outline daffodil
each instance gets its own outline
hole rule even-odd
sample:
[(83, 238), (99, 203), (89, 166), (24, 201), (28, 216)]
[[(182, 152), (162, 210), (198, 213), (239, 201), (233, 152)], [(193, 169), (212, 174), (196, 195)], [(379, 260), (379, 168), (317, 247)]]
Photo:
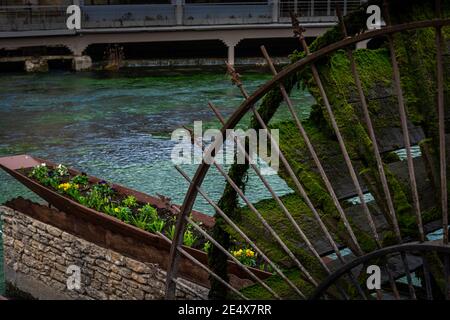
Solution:
[(251, 250), (250, 249), (246, 249), (245, 253), (246, 251), (246, 256), (249, 257), (254, 257), (255, 253)]
[(241, 256), (243, 252), (241, 248), (240, 250), (234, 251), (233, 250), (233, 255), (236, 257), (240, 257)]
[(66, 191), (72, 188), (74, 189), (78, 189), (79, 187), (79, 185), (77, 184), (65, 183), (63, 183), (58, 186), (58, 189), (62, 189), (62, 190)]
[(62, 189), (62, 190), (66, 191), (71, 187), (70, 183), (63, 183), (59, 185), (58, 188), (58, 189)]

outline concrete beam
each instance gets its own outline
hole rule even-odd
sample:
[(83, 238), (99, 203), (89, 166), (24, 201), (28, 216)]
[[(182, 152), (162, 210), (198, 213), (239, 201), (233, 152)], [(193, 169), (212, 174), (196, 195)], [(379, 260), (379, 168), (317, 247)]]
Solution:
[[(139, 43), (158, 42), (212, 40), (220, 40), (228, 43), (231, 41), (236, 43), (244, 39), (273, 38), (292, 38), (292, 27), (288, 25), (271, 25), (261, 26), (257, 25), (252, 27), (248, 26), (245, 29), (240, 26), (229, 26), (221, 28), (216, 27), (212, 28), (185, 28), (174, 33), (173, 28), (168, 28), (157, 31), (148, 32), (139, 28), (135, 30), (131, 28), (127, 30), (122, 29), (117, 32), (109, 29), (105, 30), (85, 30), (79, 35), (69, 35), (30, 37), (0, 38), (0, 49), (15, 49), (33, 46), (40, 46), (44, 45), (48, 47), (63, 45), (70, 49), (75, 56), (82, 56), (85, 49), (91, 44), (112, 43)], [(307, 37), (316, 37), (324, 33), (330, 26), (326, 24), (322, 24), (317, 26), (307, 28), (305, 35)]]

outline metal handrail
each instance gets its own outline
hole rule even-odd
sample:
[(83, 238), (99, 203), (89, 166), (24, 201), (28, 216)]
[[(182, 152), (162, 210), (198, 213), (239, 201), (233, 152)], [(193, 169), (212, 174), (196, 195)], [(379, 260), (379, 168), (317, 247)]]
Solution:
[[(330, 6), (331, 0), (317, 0), (315, 1), (280, 1), (276, 2), (266, 1), (233, 3), (229, 2), (219, 3), (188, 3), (179, 5), (173, 4), (139, 4), (135, 5), (123, 4), (101, 5), (81, 5), (82, 13), (82, 28), (111, 28), (172, 26), (221, 25), (231, 24), (235, 25), (285, 23), (290, 23), (286, 19), (287, 9), (299, 8), (303, 15), (302, 19), (312, 22), (336, 21), (334, 14), (324, 14), (319, 10), (316, 14), (308, 8), (314, 6), (318, 8), (324, 5)], [(0, 31), (6, 31), (66, 30), (65, 20), (68, 16), (66, 12), (67, 5), (29, 5), (16, 6), (1, 5), (0, 10)], [(358, 0), (347, 0), (349, 10), (362, 2)], [(68, 6), (73, 1), (67, 1)], [(157, 19), (160, 15), (164, 19)], [(222, 9), (226, 9), (225, 13)]]

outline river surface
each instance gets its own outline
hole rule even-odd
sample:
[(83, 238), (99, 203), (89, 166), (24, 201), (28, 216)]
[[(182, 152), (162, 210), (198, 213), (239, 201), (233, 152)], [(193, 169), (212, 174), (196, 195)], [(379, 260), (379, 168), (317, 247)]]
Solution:
[[(170, 139), (171, 132), (184, 125), (192, 126), (194, 121), (202, 120), (210, 127), (219, 126), (207, 104), (210, 100), (228, 117), (242, 101), (239, 91), (233, 87), (223, 71), (209, 72), (198, 70), (186, 72), (130, 69), (112, 74), (96, 72), (84, 73), (54, 72), (46, 74), (0, 74), (0, 156), (29, 154), (77, 168), (90, 174), (153, 195), (157, 193), (171, 197), (174, 203), (182, 203), (188, 185), (175, 169), (170, 157), (175, 142)], [(19, 195), (40, 202), (38, 197), (1, 171), (0, 176), (0, 204)], [(217, 200), (220, 196), (225, 183), (216, 171), (210, 170), (203, 187), (213, 199)], [(246, 192), (253, 202), (270, 196), (255, 176), (251, 174)], [(299, 114), (306, 118), (313, 100), (309, 94), (297, 89), (293, 94)], [(243, 79), (250, 93), (270, 78), (267, 74), (256, 72), (244, 72)], [(273, 175), (268, 177), (277, 192), (283, 194), (290, 192), (284, 181)], [(197, 201), (195, 208), (211, 215), (212, 209), (203, 201)], [(182, 165), (183, 169), (192, 177), (197, 167), (193, 165)], [(286, 108), (282, 108), (275, 119), (282, 119), (287, 116)], [(0, 293), (3, 288), (3, 281), (0, 281)], [(0, 278), (4, 275), (0, 268)]]

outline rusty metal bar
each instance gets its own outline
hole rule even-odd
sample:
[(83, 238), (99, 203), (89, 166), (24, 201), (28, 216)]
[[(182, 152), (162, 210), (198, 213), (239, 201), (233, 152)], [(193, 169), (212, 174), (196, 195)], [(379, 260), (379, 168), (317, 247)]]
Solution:
[[(212, 201), (210, 197), (203, 191), (201, 187), (197, 186), (196, 188), (198, 192), (216, 211), (243, 239), (264, 259), (284, 280), (288, 278), (284, 274), (264, 253), (231, 219), (224, 213), (216, 203)], [(177, 171), (191, 184), (193, 184), (193, 182), (189, 177), (180, 167), (176, 166)]]
[[(416, 216), (416, 220), (418, 227), (420, 240), (421, 242), (425, 241), (425, 237), (424, 233), (418, 194), (413, 160), (411, 150), (410, 140), (404, 99), (403, 94), (403, 90), (401, 85), (400, 72), (395, 49), (393, 34), (388, 34), (387, 36), (391, 57), (391, 61), (393, 70), (395, 86), (398, 100), (400, 118), (405, 147), (407, 155), (408, 172), (411, 185), (411, 190), (413, 199), (414, 209)], [(402, 255), (402, 260), (405, 266), (405, 269), (411, 296), (414, 299), (416, 299), (415, 291), (413, 287), (406, 256), (403, 252)], [(389, 4), (387, 0), (384, 0), (384, 10), (386, 25), (391, 26), (389, 10)], [(398, 235), (400, 242), (401, 240), (401, 235)]]
[(431, 281), (431, 273), (429, 265), (428, 260), (425, 255), (422, 255), (422, 265), (424, 274), (425, 282), (425, 287), (428, 301), (429, 300), (433, 300), (432, 286)]
[[(215, 246), (218, 248), (232, 260), (245, 271), (256, 281), (261, 285), (268, 291), (277, 299), (281, 299), (278, 294), (273, 291), (269, 286), (260, 279), (251, 271), (221, 245), (212, 237), (197, 224), (188, 217), (186, 216), (185, 218), (186, 222), (187, 222), (192, 225), (195, 229), (207, 239)], [(304, 295), (303, 298), (305, 298)]]
[[(233, 137), (239, 150), (244, 154), (245, 158), (253, 169), (264, 185), (271, 194), (273, 198), (277, 203), (296, 230), (309, 249), (318, 260), (327, 273), (330, 274), (330, 270), (323, 260), (306, 235), (291, 214), (279, 197), (275, 192), (268, 181), (262, 174), (258, 168), (253, 162), (250, 156), (245, 149), (241, 144), (237, 137)], [(211, 103), (209, 103), (209, 106), (213, 111), (221, 123), (224, 125), (225, 121), (219, 110)]]
[[(290, 176), (293, 180), (301, 196), (304, 198), (307, 205), (312, 212), (332, 247), (334, 251), (342, 263), (346, 263), (342, 256), (338, 247), (321, 218), (308, 196), (306, 192), (293, 171), (290, 165), (286, 159), (276, 143), (272, 143), (276, 149), (276, 151), (279, 155)], [(232, 80), (235, 84), (241, 91), (245, 99), (249, 95), (244, 88), (238, 74), (231, 65), (228, 65), (228, 70), (231, 75)], [(267, 130), (267, 134), (269, 138), (273, 141), (273, 139), (270, 133), (267, 129), (267, 127), (263, 120), (257, 111), (253, 106), (252, 110), (258, 122), (262, 128)]]
[[(322, 98), (331, 122), (334, 131), (336, 135), (348, 169), (358, 195), (363, 206), (364, 211), (369, 221), (373, 220), (364, 198), (363, 193), (354, 168), (345, 145), (345, 143), (339, 129), (326, 93), (321, 80), (317, 69), (314, 63), (311, 63), (311, 68), (315, 82), (319, 89), (320, 94)], [(311, 54), (308, 46), (304, 37), (304, 30), (300, 25), (297, 19), (293, 16), (294, 33), (298, 36), (300, 41), (307, 56)], [(402, 261), (403, 261), (410, 291), (412, 297), (415, 298), (415, 292), (412, 284), (412, 280), (406, 258), (406, 257), (402, 252)], [(401, 235), (398, 229), (396, 234), (400, 242), (401, 240)]]
[[(183, 217), (190, 213), (194, 204), (196, 196), (196, 190), (192, 184), (188, 189), (188, 193), (192, 196), (186, 200), (183, 204), (180, 210), (180, 213), (176, 224), (174, 237), (169, 255), (168, 269), (166, 277), (166, 299), (170, 300), (174, 300), (176, 297), (176, 284), (173, 280), (178, 272), (179, 263), (179, 253), (178, 249), (183, 243), (183, 237), (186, 227), (186, 222)], [(196, 174), (195, 180), (201, 183), (203, 180), (208, 168), (207, 166), (203, 166), (201, 169), (204, 171), (199, 170)]]
[[(316, 219), (327, 238), (339, 260), (343, 263), (346, 263), (334, 240), (319, 215), (308, 195), (304, 189), (278, 145), (274, 140), (261, 116), (254, 106), (252, 106), (252, 110), (255, 117), (260, 125), (266, 132), (271, 142), (271, 146), (275, 148), (275, 152), (279, 155), (282, 162), (296, 186), (300, 194), (303, 198)], [(233, 66), (227, 63), (227, 67), (233, 83), (239, 88), (244, 98), (248, 100), (249, 96), (240, 79), (240, 74), (236, 72)], [(350, 272), (348, 275), (356, 287), (360, 295), (366, 300), (367, 298), (354, 275)]]
[[(445, 116), (444, 85), (443, 54), (442, 49), (444, 45), (443, 42), (442, 27), (436, 27), (436, 51), (437, 73), (438, 108), (439, 143), (440, 155), (439, 153), (440, 163), (440, 175), (441, 197), (441, 203), (443, 231), (443, 243), (447, 245), (449, 240), (448, 223), (448, 200), (446, 168), (446, 146), (445, 123)], [(438, 6), (438, 13), (440, 16), (440, 6)]]
[[(264, 226), (269, 232), (272, 236), (279, 244), (288, 255), (296, 264), (299, 268), (305, 275), (307, 278), (314, 286), (318, 285), (317, 281), (311, 276), (309, 272), (303, 265), (295, 256), (279, 236), (273, 228), (269, 225), (265, 219), (248, 199), (243, 192), (235, 183), (229, 176), (221, 166), (217, 164), (215, 164), (216, 167), (221, 174), (225, 177), (227, 181), (232, 187), (240, 196), (251, 210), (258, 218)], [(299, 295), (304, 295), (298, 288), (296, 290)]]
[[(369, 209), (364, 199), (364, 196), (355, 171), (343, 139), (338, 126), (332, 109), (318, 72), (317, 68), (313, 62), (310, 65), (313, 75), (314, 80), (319, 89), (320, 95), (322, 98), (333, 128), (339, 143), (340, 148), (354, 185), (364, 210), (369, 221), (372, 219)], [(311, 53), (304, 37), (304, 28), (300, 26), (300, 24), (294, 15), (292, 18), (292, 22), (294, 29), (294, 34), (298, 37), (307, 56), (311, 55)], [(415, 294), (409, 269), (407, 263), (406, 256), (402, 255), (402, 260), (404, 265), (410, 291), (414, 298)], [(401, 242), (401, 236), (398, 229), (397, 235)]]
[(450, 247), (428, 243), (423, 243), (418, 242), (414, 243), (410, 243), (400, 244), (384, 248), (368, 253), (364, 256), (358, 257), (344, 266), (337, 270), (328, 278), (323, 281), (318, 289), (311, 295), (310, 300), (317, 300), (327, 289), (331, 285), (336, 281), (344, 274), (358, 266), (367, 265), (371, 261), (385, 257), (392, 254), (407, 253), (415, 254), (418, 252), (422, 253), (431, 252), (435, 252), (439, 254), (450, 255)]
[[(245, 300), (250, 300), (242, 294), (242, 293), (237, 290), (215, 273), (191, 255), (181, 247), (177, 248), (181, 254), (182, 254), (189, 260), (215, 278), (219, 281), (229, 289)], [(172, 244), (172, 241), (160, 232), (157, 232), (157, 234), (170, 244)], [(174, 280), (177, 284), (181, 283), (175, 279)]]
[[(443, 224), (443, 244), (447, 246), (449, 241), (448, 220), (448, 200), (447, 181), (446, 158), (446, 146), (445, 123), (445, 108), (444, 87), (443, 48), (444, 46), (442, 30), (442, 26), (437, 26), (435, 30), (436, 34), (436, 56), (438, 104), (438, 117), (439, 139), (440, 174), (441, 196), (442, 226)], [(444, 297), (448, 300), (450, 300), (450, 267), (449, 256), (445, 254), (444, 259), (445, 292)], [(437, 18), (442, 18), (442, 4), (440, 0), (436, 0), (436, 8)]]
[[(281, 92), (290, 112), (294, 119), (298, 129), (313, 159), (315, 164), (318, 169), (320, 174), (331, 197), (335, 206), (338, 211), (346, 229), (349, 234), (352, 241), (357, 249), (356, 255), (360, 255), (364, 253), (363, 252), (356, 237), (344, 211), (330, 182), (317, 154), (303, 126), (294, 109), (293, 103), (288, 94), (283, 84), (280, 82), (279, 87)], [(276, 76), (278, 72), (277, 72), (271, 59), (267, 51), (264, 46), (261, 46), (261, 50), (264, 56), (267, 63), (271, 70), (273, 75)], [(379, 235), (375, 232), (377, 239)]]
[[(362, 189), (358, 179), (353, 165), (349, 155), (343, 138), (340, 131), (326, 93), (319, 75), (316, 65), (312, 62), (310, 66), (312, 71), (314, 80), (319, 90), (322, 99), (328, 114), (335, 134), (338, 140), (340, 148), (353, 183), (356, 190), (364, 211), (371, 227), (371, 228), (376, 230), (374, 222), (364, 197)], [(303, 48), (307, 56), (311, 54), (304, 36), (304, 29), (300, 25), (297, 19), (293, 15), (292, 20), (293, 20), (294, 34), (298, 37)]]
[(401, 257), (402, 263), (404, 267), (406, 278), (407, 278), (408, 286), (411, 298), (414, 300), (416, 300), (417, 299), (414, 287), (412, 281), (412, 277), (410, 272), (406, 254), (403, 252), (400, 253)]
[[(418, 225), (420, 241), (425, 241), (420, 205), (414, 166), (414, 162), (412, 156), (408, 125), (407, 120), (406, 109), (401, 81), (400, 72), (396, 54), (393, 35), (389, 34), (387, 36), (390, 53), (394, 77), (395, 89), (397, 94), (402, 132), (404, 141), (404, 146), (406, 150), (409, 179), (411, 184), (411, 190), (417, 225)], [(391, 25), (388, 5), (388, 1), (385, 0), (384, 5), (384, 13), (387, 27)]]
[[(350, 61), (352, 73), (355, 83), (362, 107), (365, 120), (370, 138), (372, 142), (374, 154), (376, 159), (379, 174), (389, 211), (395, 230), (400, 235), (400, 231), (392, 199), (384, 169), (384, 165), (380, 155), (378, 144), (372, 123), (366, 97), (363, 89), (361, 80), (357, 68), (352, 49), (347, 46), (347, 54)], [(341, 26), (341, 28), (345, 38), (348, 38), (348, 33), (344, 20), (339, 7), (337, 4), (336, 9)], [(375, 224), (371, 221), (370, 225), (374, 234), (378, 247), (382, 247)]]
[[(359, 245), (358, 241), (337, 197), (331, 184), (325, 172), (318, 156), (303, 126), (294, 109), (293, 103), (288, 94), (283, 84), (280, 82), (279, 87), (281, 92), (290, 112), (294, 119), (301, 135), (304, 140), (311, 155), (316, 165), (325, 184), (327, 189), (331, 196), (336, 207), (353, 242), (359, 248), (359, 252), (355, 253), (362, 256), (363, 252)], [(261, 50), (266, 61), (274, 76), (278, 74), (272, 61), (267, 51), (264, 46), (261, 46)], [(376, 229), (373, 223), (374, 234), (378, 244), (380, 245), (380, 243)], [(380, 292), (377, 292), (377, 297), (380, 297)]]
[[(397, 233), (400, 234), (400, 231), (392, 199), (384, 169), (384, 164), (380, 155), (378, 144), (370, 115), (366, 98), (354, 57), (352, 49), (348, 47), (346, 48), (347, 54), (350, 61), (352, 73), (362, 107), (365, 120), (369, 135), (371, 140), (379, 174), (391, 218)], [(400, 298), (396, 284), (391, 271), (386, 263), (385, 267), (387, 271), (389, 280), (394, 296), (397, 300)], [(336, 5), (336, 11), (344, 37), (345, 38), (349, 37), (346, 25), (339, 6), (340, 5)], [(375, 225), (372, 220), (371, 226), (378, 248), (382, 248), (382, 244), (379, 238)]]
[(389, 267), (387, 263), (385, 265), (386, 272), (387, 271), (389, 282), (393, 291), (394, 297), (397, 301), (398, 300), (400, 299), (400, 295), (398, 289), (396, 285), (395, 280)]
[(446, 290), (444, 294), (446, 300), (450, 300), (450, 257), (447, 253), (445, 256), (444, 254), (444, 266), (445, 270), (444, 273), (446, 281), (445, 281), (446, 283), (445, 288)]
[[(288, 219), (293, 225), (296, 230), (309, 249), (313, 254), (319, 262), (326, 272), (327, 274), (331, 274), (330, 270), (314, 247), (309, 239), (295, 220), (292, 215), (286, 207), (282, 201), (273, 189), (270, 184), (267, 180), (261, 173), (257, 166), (253, 163), (250, 156), (237, 138), (235, 137), (236, 144), (239, 150), (244, 153), (246, 159), (250, 164), (253, 169), (257, 175), (261, 180), (265, 186), (284, 213)], [(219, 110), (210, 101), (208, 104), (213, 111), (216, 116), (223, 125), (226, 122)], [(338, 291), (340, 291), (341, 295), (346, 299), (347, 297), (343, 289), (337, 286)]]

